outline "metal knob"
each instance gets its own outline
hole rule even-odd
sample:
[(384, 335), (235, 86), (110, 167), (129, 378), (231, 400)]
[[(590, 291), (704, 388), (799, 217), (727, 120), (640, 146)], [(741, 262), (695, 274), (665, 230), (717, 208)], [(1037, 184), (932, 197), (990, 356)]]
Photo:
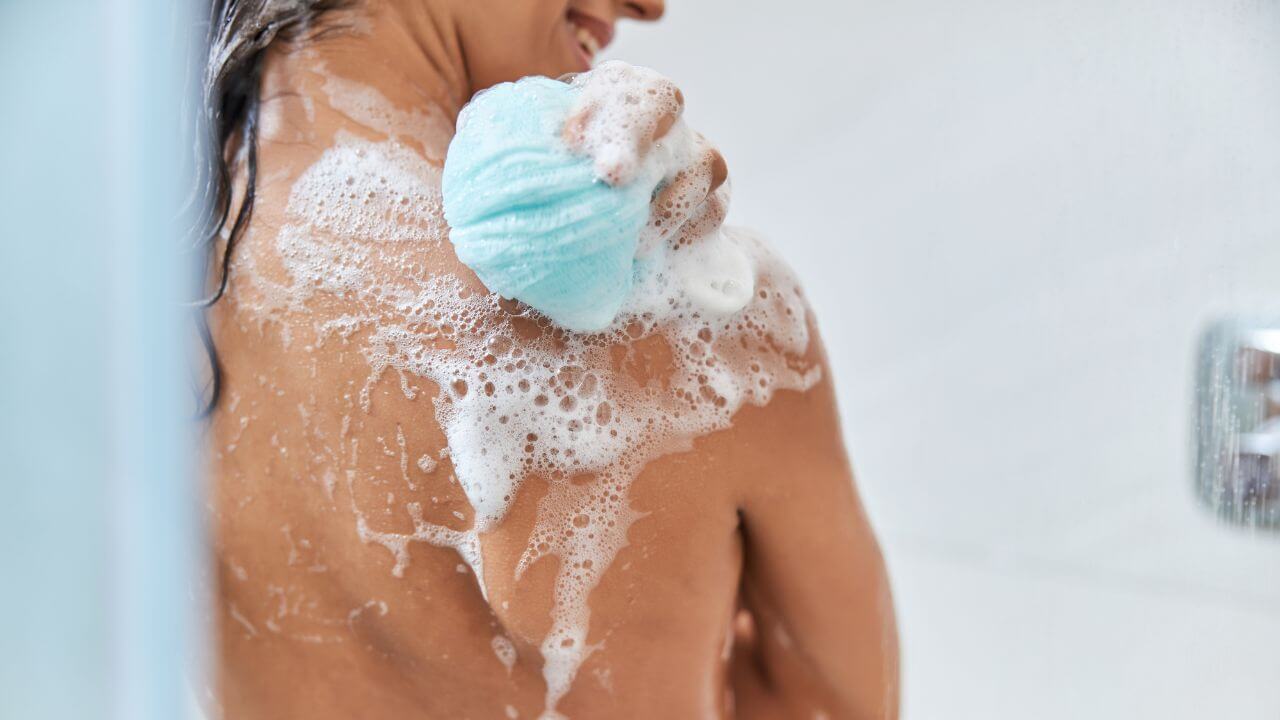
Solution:
[(1233, 321), (1218, 322), (1205, 333), (1201, 343), (1198, 375), (1196, 428), (1197, 444), (1197, 487), (1200, 497), (1223, 518), (1245, 525), (1280, 528), (1280, 324), (1271, 325)]

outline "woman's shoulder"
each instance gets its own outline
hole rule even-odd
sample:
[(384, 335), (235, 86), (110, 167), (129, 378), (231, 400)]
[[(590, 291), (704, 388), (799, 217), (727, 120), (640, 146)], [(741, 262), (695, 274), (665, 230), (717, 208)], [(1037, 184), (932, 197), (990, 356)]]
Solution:
[[(440, 193), (440, 176), (447, 136), (438, 139), (444, 119), (432, 125), (417, 111), (408, 119), (370, 89), (348, 88), (346, 81), (329, 77), (330, 105), (311, 98), (285, 96), (263, 103), (259, 141), (253, 159), (242, 152), (236, 163), (240, 186), (252, 175), (251, 222), (233, 255), (233, 292), (244, 309), (267, 320), (313, 326), (322, 317), (352, 323), (358, 318), (380, 316), (424, 290), (423, 283), (433, 277), (456, 273), (457, 265), (448, 243)], [(431, 127), (416, 133), (403, 130), (413, 119)]]

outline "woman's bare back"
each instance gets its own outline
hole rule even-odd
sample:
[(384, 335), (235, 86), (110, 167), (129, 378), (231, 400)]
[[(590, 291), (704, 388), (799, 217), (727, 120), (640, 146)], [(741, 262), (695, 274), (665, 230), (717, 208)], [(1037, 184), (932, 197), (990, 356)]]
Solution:
[[(896, 651), (891, 608), (878, 549), (857, 501), (840, 436), (829, 377), (811, 319), (783, 267), (766, 267), (746, 330), (636, 326), (583, 345), (520, 306), (493, 298), (451, 252), (439, 206), (439, 172), (453, 119), (423, 103), (410, 85), (366, 87), (339, 60), (279, 56), (267, 75), (257, 203), (251, 231), (236, 252), (231, 295), (214, 317), (227, 391), (211, 428), (223, 709), (232, 718), (531, 718), (555, 711), (569, 717), (893, 717), (896, 712)], [(744, 386), (736, 399), (703, 388), (691, 363), (700, 351)], [(562, 454), (591, 446), (599, 457), (568, 461)], [(524, 456), (510, 458), (513, 437), (525, 439)]]

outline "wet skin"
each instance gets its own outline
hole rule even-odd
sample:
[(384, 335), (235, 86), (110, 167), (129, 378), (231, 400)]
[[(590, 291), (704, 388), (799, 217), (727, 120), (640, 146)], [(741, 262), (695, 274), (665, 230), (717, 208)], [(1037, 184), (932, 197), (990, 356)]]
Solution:
[[(381, 142), (387, 133), (333, 108), (323, 82), (332, 75), (374, 88), (400, 111), (435, 105), (446, 121), (443, 133), (404, 144), (438, 167), (448, 144), (448, 122), (474, 89), (529, 73), (559, 75), (577, 61), (556, 31), (570, 5), (610, 23), (622, 16), (660, 16), (661, 4), (597, 2), (472, 3), (389, 2), (355, 9), (351, 28), (304, 48), (275, 47), (265, 77), (258, 195), (251, 233), (237, 250), (234, 276), (231, 296), (213, 314), (228, 390), (211, 424), (211, 510), (217, 560), (214, 612), (220, 635), (216, 694), (226, 718), (471, 718), (538, 717), (545, 705), (539, 646), (549, 627), (556, 558), (542, 559), (517, 581), (513, 570), (525, 547), (547, 479), (528, 478), (502, 524), (482, 537), (488, 600), (453, 550), (412, 542), (402, 578), (391, 573), (396, 559), (384, 546), (363, 542), (356, 527), (362, 516), (373, 530), (406, 531), (412, 523), (405, 507), (416, 501), (430, 521), (465, 529), (472, 512), (444, 457), (432, 472), (419, 471), (412, 459), (439, 456), (446, 443), (432, 401), (439, 389), (423, 378), (387, 373), (372, 386), (367, 411), (358, 400), (370, 373), (359, 332), (341, 342), (320, 342), (315, 330), (324, 321), (367, 310), (341, 294), (315, 294), (306, 306), (266, 317), (255, 302), (254, 280), (288, 284), (275, 245), (293, 184), (343, 132)], [(795, 362), (823, 365), (822, 380), (808, 392), (781, 391), (764, 407), (744, 406), (730, 428), (695, 440), (692, 448), (651, 461), (630, 488), (629, 505), (643, 514), (591, 597), (590, 654), (557, 709), (570, 718), (736, 717), (783, 718), (896, 718), (897, 648), (893, 611), (881, 555), (857, 496), (842, 442), (828, 368), (815, 332), (807, 356)], [(406, 272), (454, 276), (478, 294), (485, 290), (444, 242), (401, 245), (377, 255), (368, 269), (393, 284)], [(670, 370), (662, 338), (657, 336), (617, 348), (615, 365), (595, 369), (659, 383)], [(494, 635), (510, 636), (518, 656), (509, 671), (493, 651)], [(529, 334), (547, 330), (525, 322)]]

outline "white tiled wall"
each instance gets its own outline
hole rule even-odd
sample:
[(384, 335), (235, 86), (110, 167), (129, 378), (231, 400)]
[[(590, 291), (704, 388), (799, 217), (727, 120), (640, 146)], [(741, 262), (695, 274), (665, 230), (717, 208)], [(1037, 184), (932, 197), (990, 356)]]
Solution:
[(804, 276), (836, 369), (849, 445), (891, 565), (902, 622), (907, 718), (1125, 718), (1275, 720), (1280, 717), (1280, 537), (1222, 527), (1197, 506), (1190, 493), (1189, 419), (1194, 342), (1206, 319), (1234, 311), (1280, 311), (1280, 4), (1252, 0), (917, 0), (783, 3), (760, 0), (668, 0), (668, 18), (656, 28), (626, 28), (611, 55), (659, 68), (679, 81), (688, 97), (688, 119), (724, 149), (735, 185), (731, 221), (764, 229)]

